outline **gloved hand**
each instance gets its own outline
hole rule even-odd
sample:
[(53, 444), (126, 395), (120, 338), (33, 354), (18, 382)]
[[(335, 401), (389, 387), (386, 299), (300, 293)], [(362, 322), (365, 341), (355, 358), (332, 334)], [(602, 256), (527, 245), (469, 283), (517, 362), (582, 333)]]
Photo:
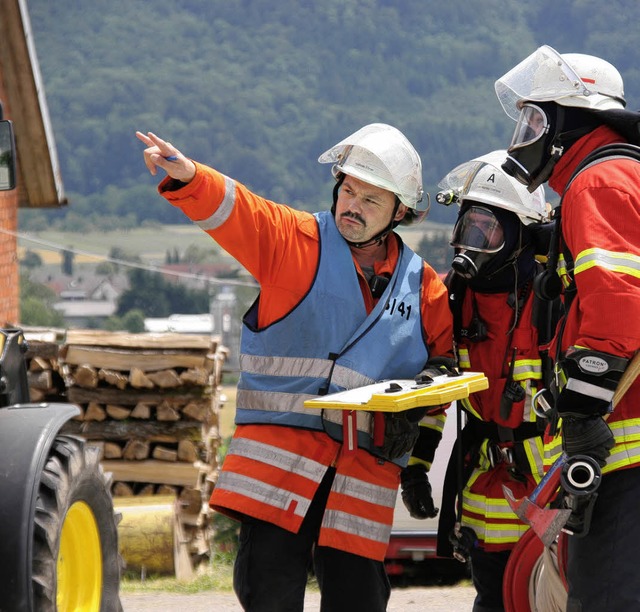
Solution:
[[(391, 460), (400, 458), (412, 450), (419, 436), (419, 428), (418, 421), (424, 413), (424, 409), (420, 409), (420, 414), (417, 409), (412, 409), (412, 411), (401, 412), (397, 413), (385, 413), (384, 424), (384, 441), (380, 452), (386, 459)], [(407, 412), (415, 412), (415, 418), (408, 418)]]
[(613, 434), (607, 424), (602, 417), (597, 416), (583, 417), (567, 416), (562, 419), (562, 436), (563, 448), (568, 456), (581, 455), (589, 455), (603, 468), (606, 464), (606, 460), (615, 443)]
[(404, 468), (401, 473), (401, 492), (403, 503), (409, 512), (411, 517), (418, 519), (423, 519), (436, 517), (438, 513), (438, 508), (435, 508), (432, 496), (432, 488), (429, 482), (426, 466), (417, 464)]
[[(441, 357), (433, 357), (428, 360), (424, 368), (415, 378), (416, 383), (425, 382), (425, 378), (430, 379), (440, 375), (455, 376), (459, 376), (460, 374), (457, 368), (457, 363), (455, 359), (443, 356)], [(427, 382), (431, 382), (428, 379)]]

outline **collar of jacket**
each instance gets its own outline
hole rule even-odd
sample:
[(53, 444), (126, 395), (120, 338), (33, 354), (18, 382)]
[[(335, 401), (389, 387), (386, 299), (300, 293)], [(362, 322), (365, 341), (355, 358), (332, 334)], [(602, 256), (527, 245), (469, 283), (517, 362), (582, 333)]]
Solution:
[(626, 142), (626, 139), (609, 127), (604, 125), (597, 128), (574, 143), (564, 155), (558, 161), (548, 182), (549, 186), (559, 195), (562, 196), (570, 179), (579, 163), (590, 153), (594, 150), (602, 146), (618, 142)]

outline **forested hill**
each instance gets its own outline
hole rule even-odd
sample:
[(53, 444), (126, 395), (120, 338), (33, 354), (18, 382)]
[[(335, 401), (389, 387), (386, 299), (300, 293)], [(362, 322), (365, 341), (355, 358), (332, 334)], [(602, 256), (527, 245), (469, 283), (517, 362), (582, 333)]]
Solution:
[[(328, 206), (332, 182), (328, 167), (316, 163), (319, 154), (349, 133), (370, 122), (389, 122), (406, 133), (423, 157), (425, 188), (433, 194), (438, 180), (458, 163), (508, 144), (513, 125), (498, 105), (493, 86), (495, 79), (543, 43), (563, 52), (576, 51), (600, 55), (615, 64), (624, 75), (630, 109), (640, 106), (640, 48), (637, 44), (640, 4), (637, 0), (480, 0), (194, 0), (28, 0), (32, 28), (70, 206), (61, 212), (24, 211), (20, 226), (26, 229), (65, 223), (67, 228), (132, 226), (149, 221), (182, 222), (183, 216), (156, 196), (155, 181), (145, 170), (135, 130), (153, 131), (174, 143), (192, 158), (211, 164), (267, 197), (309, 210)], [(431, 220), (451, 221), (454, 211), (432, 206)]]

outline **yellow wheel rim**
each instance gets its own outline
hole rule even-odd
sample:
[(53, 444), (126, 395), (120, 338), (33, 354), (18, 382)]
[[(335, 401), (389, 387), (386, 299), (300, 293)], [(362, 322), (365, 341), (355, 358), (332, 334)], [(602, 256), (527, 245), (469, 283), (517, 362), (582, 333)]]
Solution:
[(88, 612), (98, 612), (100, 608), (102, 587), (102, 556), (98, 526), (91, 508), (83, 501), (73, 503), (68, 511), (62, 527), (57, 565), (57, 586), (56, 603), (59, 612), (75, 611)]

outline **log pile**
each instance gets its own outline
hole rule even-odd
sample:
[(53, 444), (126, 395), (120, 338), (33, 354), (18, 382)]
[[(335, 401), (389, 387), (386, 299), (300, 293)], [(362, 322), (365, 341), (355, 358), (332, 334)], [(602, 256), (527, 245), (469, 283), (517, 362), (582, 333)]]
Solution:
[(188, 559), (187, 567), (183, 564), (175, 570), (178, 577), (186, 577), (210, 555), (211, 517), (208, 502), (217, 473), (217, 452), (220, 441), (219, 429), (220, 383), (227, 350), (210, 337), (172, 333), (142, 334), (88, 330), (69, 330), (58, 355), (58, 368), (65, 382), (67, 401), (80, 407), (82, 415), (64, 426), (64, 432), (81, 435), (101, 449), (103, 470), (112, 473), (114, 502), (124, 498), (173, 495), (176, 499), (177, 529), (183, 549), (178, 556)]
[(59, 350), (64, 332), (52, 330), (34, 330), (29, 333), (25, 331), (25, 338), (27, 342), (27, 350), (25, 357), (27, 368), (27, 376), (31, 402), (66, 402), (66, 389), (64, 380), (60, 373), (59, 362)]

